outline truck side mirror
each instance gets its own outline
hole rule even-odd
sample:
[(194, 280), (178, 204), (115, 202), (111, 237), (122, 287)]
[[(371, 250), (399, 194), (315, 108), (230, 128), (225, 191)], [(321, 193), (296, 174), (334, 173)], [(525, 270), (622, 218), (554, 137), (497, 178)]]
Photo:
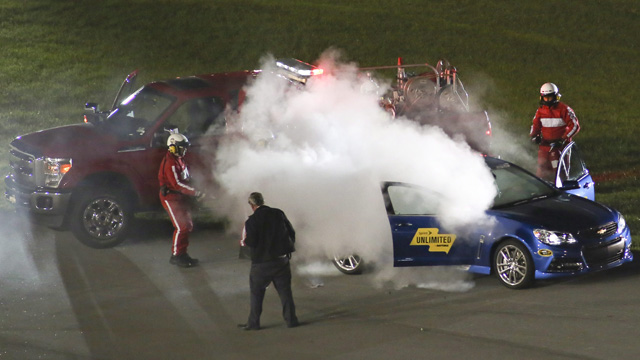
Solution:
[(86, 104), (85, 102), (85, 111), (88, 113), (98, 113), (99, 111), (99, 105), (96, 103), (91, 102), (87, 102)]

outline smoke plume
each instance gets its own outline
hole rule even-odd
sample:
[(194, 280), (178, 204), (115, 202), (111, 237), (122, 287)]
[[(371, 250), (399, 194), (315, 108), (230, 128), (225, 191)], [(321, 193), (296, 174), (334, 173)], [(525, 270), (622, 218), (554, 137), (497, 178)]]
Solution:
[(440, 194), (443, 199), (439, 214), (444, 224), (453, 227), (461, 227), (482, 219), (494, 196), (493, 179), (481, 156), (463, 142), (452, 140), (437, 127), (423, 126), (404, 118), (393, 119), (378, 105), (379, 97), (386, 89), (385, 80), (377, 79), (374, 87), (368, 77), (359, 74), (355, 64), (340, 63), (333, 52), (327, 52), (317, 63), (326, 70), (323, 76), (310, 79), (305, 86), (292, 86), (275, 74), (273, 57), (264, 58), (262, 74), (246, 88), (247, 98), (237, 119), (246, 137), (223, 144), (217, 153), (216, 176), (223, 190), (217, 205), (232, 213), (231, 218), (235, 230), (239, 231), (250, 212), (245, 200), (252, 191), (263, 192), (267, 205), (284, 209), (297, 231), (297, 257), (301, 262), (332, 258), (334, 254), (358, 253), (368, 262), (389, 266), (392, 260), (390, 228), (380, 188), (380, 181), (400, 181), (420, 185)]

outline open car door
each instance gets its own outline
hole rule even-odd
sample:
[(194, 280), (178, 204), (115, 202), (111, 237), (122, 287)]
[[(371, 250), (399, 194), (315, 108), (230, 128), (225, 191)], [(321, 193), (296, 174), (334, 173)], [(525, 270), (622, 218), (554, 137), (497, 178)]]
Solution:
[(84, 122), (89, 123), (97, 124), (102, 122), (116, 109), (119, 102), (123, 94), (128, 94), (132, 93), (133, 86), (135, 85), (135, 80), (138, 74), (138, 70), (134, 70), (133, 72), (127, 75), (118, 91), (116, 95), (113, 103), (110, 109), (106, 111), (101, 111), (97, 103), (91, 102), (85, 103), (85, 107)]
[(394, 267), (408, 266), (441, 265), (467, 265), (472, 263), (478, 244), (469, 242), (448, 231), (440, 223), (436, 215), (438, 209), (441, 205), (442, 199), (437, 193), (424, 188), (403, 183), (391, 182), (386, 182), (381, 185), (392, 233), (394, 257)]
[(559, 189), (572, 194), (584, 197), (591, 200), (595, 200), (595, 184), (586, 166), (582, 156), (575, 142), (571, 142), (566, 146), (561, 154), (557, 170), (555, 182), (555, 186)]
[(136, 79), (138, 74), (138, 70), (136, 69), (127, 76), (124, 80), (115, 97), (112, 105), (111, 110), (112, 112), (116, 108), (123, 94), (129, 94), (133, 92), (132, 90)]

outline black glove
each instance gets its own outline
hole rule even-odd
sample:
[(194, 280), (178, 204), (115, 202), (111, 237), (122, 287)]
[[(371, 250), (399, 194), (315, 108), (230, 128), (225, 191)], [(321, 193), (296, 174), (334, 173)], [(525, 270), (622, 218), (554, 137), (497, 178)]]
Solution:
[(566, 144), (566, 141), (562, 140), (560, 140), (550, 143), (550, 152), (553, 150), (562, 150)]
[(538, 134), (530, 139), (532, 140), (530, 141), (534, 142), (534, 143), (539, 145), (541, 143), (542, 139), (541, 134)]

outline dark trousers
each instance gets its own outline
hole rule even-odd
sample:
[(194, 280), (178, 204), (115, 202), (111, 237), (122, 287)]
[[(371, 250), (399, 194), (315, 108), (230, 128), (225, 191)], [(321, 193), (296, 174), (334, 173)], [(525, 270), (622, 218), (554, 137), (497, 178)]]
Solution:
[(298, 322), (295, 311), (295, 307), (291, 287), (291, 271), (288, 257), (285, 257), (272, 261), (261, 263), (252, 264), (250, 272), (250, 313), (247, 325), (253, 328), (260, 328), (260, 319), (266, 288), (272, 281), (281, 301), (283, 317), (288, 326), (296, 325)]

